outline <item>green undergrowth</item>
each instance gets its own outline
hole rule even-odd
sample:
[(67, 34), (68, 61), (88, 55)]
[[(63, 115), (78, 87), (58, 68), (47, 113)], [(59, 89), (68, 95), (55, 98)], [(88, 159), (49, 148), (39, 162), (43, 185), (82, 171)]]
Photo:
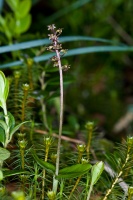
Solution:
[[(132, 157), (133, 149), (133, 138), (129, 137), (120, 144), (114, 144), (105, 139), (99, 134), (97, 124), (91, 121), (86, 122), (83, 129), (80, 134), (83, 139), (74, 138), (68, 133), (70, 132), (64, 111), (64, 89), (72, 84), (72, 78), (67, 75), (70, 66), (64, 57), (68, 51), (62, 47), (59, 36), (62, 32), (61, 28), (56, 28), (54, 24), (48, 26), (50, 45), (45, 47), (45, 51), (50, 51), (50, 60), (42, 64), (29, 56), (21, 56), (23, 67), (19, 66), (11, 68), (11, 73), (9, 77), (6, 77), (3, 71), (0, 71), (0, 105), (1, 109), (0, 116), (0, 141), (1, 145), (0, 150), (0, 200), (6, 199), (25, 200), (42, 200), (47, 199), (51, 200), (64, 199), (72, 200), (76, 199), (92, 200), (121, 199), (126, 200), (131, 200), (133, 195), (132, 176), (133, 173), (132, 168), (133, 161)], [(128, 50), (132, 50), (132, 47), (120, 46), (118, 48), (115, 46), (108, 47), (95, 48), (87, 47), (83, 53), (99, 51)], [(18, 44), (5, 47), (5, 52), (16, 48), (21, 49), (22, 44)], [(67, 55), (80, 54), (77, 50), (71, 51)], [(69, 116), (69, 123), (74, 120), (73, 116)]]
[[(132, 41), (130, 37), (128, 44), (114, 40), (99, 38), (98, 34), (94, 26), (95, 37), (76, 35), (61, 36), (63, 28), (58, 28), (53, 24), (48, 26), (48, 37), (27, 36), (30, 40), (25, 41), (23, 34), (30, 28), (32, 18), (30, 11), (32, 4), (32, 0), (6, 0), (4, 4), (8, 6), (9, 12), (3, 12), (0, 16), (0, 37), (2, 46), (0, 48), (1, 60), (0, 69), (0, 200), (98, 200), (133, 200), (133, 172), (132, 168), (133, 162), (133, 137), (127, 136), (120, 144), (112, 142), (105, 138), (103, 132), (99, 130), (99, 123), (90, 119), (86, 120), (83, 114), (86, 110), (87, 115), (94, 109), (96, 113), (100, 111), (113, 117), (106, 122), (113, 131), (111, 126), (119, 114), (121, 107), (117, 92), (114, 87), (116, 87), (116, 78), (118, 84), (121, 73), (115, 69), (103, 67), (99, 67), (95, 74), (92, 68), (88, 77), (85, 70), (80, 70), (88, 61), (85, 54), (91, 54), (90, 59), (99, 60), (101, 56), (110, 52), (114, 53), (114, 58), (118, 54), (123, 55), (133, 51)], [(76, 30), (78, 23), (82, 22), (82, 18), (81, 11), (76, 9), (86, 6), (92, 1), (88, 0), (81, 1), (79, 0), (70, 4), (66, 3), (67, 6), (45, 19), (45, 24), (51, 23), (54, 20), (62, 19), (64, 24), (64, 17), (74, 10), (74, 16), (78, 16), (79, 21), (75, 22), (75, 17), (72, 15), (67, 16), (67, 20), (70, 21), (70, 27)], [(79, 103), (82, 95), (86, 98), (90, 94), (89, 100), (84, 107)], [(79, 110), (78, 115), (71, 110), (71, 105), (76, 109)], [(104, 98), (107, 100), (105, 105), (101, 106), (96, 102), (103, 102)], [(88, 78), (90, 79), (88, 86), (89, 93), (85, 88), (85, 82), (88, 82)], [(109, 89), (109, 93), (104, 93), (106, 82)], [(0, 10), (1, 12), (4, 1), (0, 0)], [(70, 90), (72, 97), (71, 99), (65, 90)], [(57, 1), (53, 1), (53, 7), (58, 7)], [(80, 74), (84, 73), (84, 79), (79, 80)], [(100, 29), (98, 33), (102, 35), (105, 30)], [(118, 6), (121, 1), (112, 1)], [(71, 57), (79, 57), (75, 62)], [(113, 7), (111, 3), (110, 12), (113, 12)], [(65, 104), (64, 97), (70, 104)], [(69, 50), (63, 48), (68, 45)], [(112, 23), (111, 18), (106, 19)], [(101, 115), (99, 119), (105, 119)], [(100, 8), (97, 3), (93, 4)], [(104, 77), (108, 77), (108, 83), (107, 81)], [(78, 82), (75, 88), (75, 81)], [(75, 71), (73, 65), (77, 67)], [(127, 41), (125, 37), (123, 41)]]

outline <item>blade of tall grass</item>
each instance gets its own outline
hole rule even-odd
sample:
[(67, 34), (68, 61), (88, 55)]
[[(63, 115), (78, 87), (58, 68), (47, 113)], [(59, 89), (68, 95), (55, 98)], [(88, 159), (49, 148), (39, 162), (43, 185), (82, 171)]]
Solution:
[[(65, 56), (65, 57), (82, 54), (92, 53), (99, 52), (99, 53), (102, 52), (120, 52), (133, 51), (133, 46), (105, 46), (95, 46), (91, 47), (86, 47), (78, 48), (70, 50), (69, 50)], [(33, 58), (34, 61), (38, 63), (39, 62), (45, 61), (51, 58), (54, 54), (55, 53), (50, 53), (48, 54), (47, 54), (39, 56)], [(0, 68), (7, 68), (15, 66), (18, 66), (23, 64), (23, 61), (14, 61), (16, 62), (7, 63), (0, 66)]]
[[(23, 49), (27, 49), (40, 46), (47, 45), (51, 43), (49, 39), (37, 39), (39, 40), (34, 40), (26, 42), (24, 42), (16, 44), (11, 45), (3, 46), (0, 47), (0, 54), (12, 51), (23, 50)], [(110, 40), (104, 39), (91, 37), (83, 36), (63, 36), (65, 37), (60, 37), (60, 41), (61, 43), (65, 42), (82, 41), (88, 41), (101, 42), (114, 44), (117, 42)], [(122, 45), (124, 44), (120, 44), (118, 45)]]

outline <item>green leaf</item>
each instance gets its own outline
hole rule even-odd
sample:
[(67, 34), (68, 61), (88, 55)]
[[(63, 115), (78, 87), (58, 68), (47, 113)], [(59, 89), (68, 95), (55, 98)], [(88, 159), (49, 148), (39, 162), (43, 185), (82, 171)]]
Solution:
[(104, 169), (104, 164), (101, 160), (100, 162), (98, 162), (92, 167), (91, 174), (91, 185), (92, 185), (96, 184), (100, 177)]
[(4, 91), (6, 78), (5, 77), (4, 73), (1, 71), (0, 72), (0, 99), (3, 98)]
[(7, 149), (0, 147), (0, 160), (3, 161), (10, 157), (10, 153)]
[(2, 112), (0, 112), (0, 120), (5, 120), (4, 113)]
[(15, 132), (24, 124), (29, 122), (31, 121), (27, 121), (23, 122), (19, 124), (12, 129), (10, 133), (10, 141), (12, 137)]
[(19, 0), (6, 0), (6, 2), (9, 6), (14, 12), (16, 11), (18, 6)]
[(30, 174), (30, 172), (23, 170), (5, 170), (7, 171), (3, 171), (4, 178), (7, 177), (14, 176), (22, 174)]
[[(69, 56), (85, 54), (89, 53), (100, 52), (122, 52), (133, 51), (133, 46), (95, 46), (93, 47), (86, 47), (74, 49), (68, 51), (66, 55), (64, 55), (64, 57), (68, 57)], [(50, 53), (45, 55), (34, 57), (33, 60), (38, 63), (39, 62), (45, 61), (50, 59), (53, 55), (55, 55), (54, 53)], [(4, 64), (0, 66), (0, 68), (14, 67), (15, 66), (22, 65), (23, 63), (23, 61), (15, 61), (15, 62)]]
[[(38, 40), (27, 41), (29, 42), (24, 42), (16, 44), (8, 45), (9, 46), (4, 46), (0, 47), (0, 53), (10, 52), (11, 51), (15, 51), (19, 50), (26, 49), (34, 47), (43, 46), (41, 45), (46, 45), (50, 44), (50, 40), (48, 39), (36, 39)], [(60, 37), (60, 42), (66, 42), (83, 41), (87, 41), (102, 42), (107, 43), (116, 44), (116, 41), (104, 39), (91, 37), (83, 36), (62, 36), (64, 37)], [(119, 45), (121, 45), (120, 43)], [(123, 43), (122, 45), (124, 45)]]
[(32, 154), (32, 155), (37, 163), (43, 168), (52, 173), (55, 173), (55, 166), (50, 163), (44, 161), (40, 159), (39, 159), (34, 150), (31, 150)]
[(86, 173), (91, 169), (92, 165), (90, 164), (75, 164), (77, 165), (73, 165), (69, 167), (66, 167), (62, 169), (59, 171), (59, 176), (58, 174), (57, 178), (67, 178), (65, 179), (70, 178), (72, 178), (80, 176)]
[(22, 0), (24, 1), (20, 2), (18, 7), (15, 13), (17, 19), (24, 18), (29, 12), (32, 4), (31, 0)]
[(20, 34), (26, 32), (30, 26), (31, 22), (31, 15), (30, 14), (26, 15), (24, 18), (18, 19), (16, 21), (16, 25), (15, 32), (16, 34)]
[(7, 80), (3, 72), (1, 70), (0, 73), (0, 106), (4, 109), (5, 108), (6, 100), (8, 95), (9, 89), (9, 85)]
[(0, 127), (0, 141), (4, 146), (5, 140), (5, 130), (4, 132), (3, 128)]
[(9, 92), (9, 83), (4, 74), (1, 70), (0, 73), (0, 106), (2, 107), (4, 101), (5, 103)]
[(8, 128), (7, 124), (2, 120), (0, 120), (0, 126), (5, 132), (6, 133)]
[(0, 24), (2, 27), (6, 27), (5, 26), (6, 23), (4, 18), (0, 15)]
[(5, 81), (5, 84), (4, 95), (4, 99), (6, 102), (9, 92), (9, 82), (7, 78)]
[(12, 130), (15, 126), (15, 119), (13, 115), (9, 112), (8, 113), (9, 119), (9, 121), (10, 133)]
[(3, 173), (0, 169), (0, 181), (2, 181), (4, 177), (3, 174)]
[(13, 38), (15, 30), (16, 19), (14, 18), (13, 17), (9, 12), (8, 14), (8, 18), (10, 18), (6, 20), (8, 20), (8, 28), (10, 32), (10, 33), (12, 36)]
[[(0, 141), (4, 146), (5, 138), (5, 133), (4, 129), (0, 127)], [(4, 121), (5, 117), (4, 119), (4, 115), (3, 112), (0, 112), (0, 120), (3, 121)]]

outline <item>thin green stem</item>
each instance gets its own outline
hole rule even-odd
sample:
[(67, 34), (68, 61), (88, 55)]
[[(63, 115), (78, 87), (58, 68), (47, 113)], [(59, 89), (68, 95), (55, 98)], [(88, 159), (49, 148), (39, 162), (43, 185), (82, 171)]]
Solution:
[[(22, 123), (25, 119), (26, 105), (26, 103), (28, 95), (29, 89), (29, 85), (27, 84), (23, 84), (23, 95), (22, 108), (21, 119)], [(20, 129), (23, 134), (24, 125), (22, 125)]]
[[(43, 172), (42, 179), (42, 200), (44, 200), (45, 194), (45, 181), (46, 171), (44, 168), (43, 170), (42, 174)], [(47, 162), (49, 150), (49, 147), (46, 147), (46, 150), (45, 157), (44, 161)]]
[(35, 169), (34, 182), (34, 188), (33, 195), (33, 199), (36, 200), (37, 192), (37, 187), (38, 181), (37, 183), (38, 174), (37, 165), (35, 163)]
[(43, 124), (48, 131), (49, 129), (46, 115), (46, 108), (45, 103), (43, 98), (41, 98), (40, 101), (42, 109), (42, 112)]
[(93, 185), (91, 183), (88, 194), (87, 199), (88, 200), (90, 199), (91, 192), (93, 188)]
[(90, 148), (92, 136), (92, 131), (88, 131), (88, 141), (86, 150), (87, 152), (87, 157), (89, 161)]
[[(57, 152), (56, 167), (55, 176), (58, 176), (59, 170), (60, 153), (61, 139), (62, 132), (63, 118), (63, 76), (61, 62), (60, 58), (60, 54), (58, 50), (56, 50), (56, 54), (58, 59), (59, 70), (60, 80), (60, 115), (59, 130), (59, 136), (58, 141)], [(56, 193), (57, 192), (58, 182), (58, 181), (57, 179), (56, 181), (54, 177), (54, 182), (56, 184), (53, 184), (53, 189)]]
[(130, 157), (129, 150), (130, 152), (130, 148), (128, 148), (125, 161), (123, 165), (122, 166), (121, 170), (120, 171), (113, 182), (110, 189), (108, 189), (103, 199), (104, 200), (106, 200), (111, 193), (113, 189), (118, 181), (124, 170), (124, 168), (128, 161)]
[(89, 173), (87, 173), (87, 177), (86, 186), (86, 191), (85, 195), (84, 200), (86, 200), (88, 192), (89, 185), (90, 177)]
[(24, 171), (25, 161), (24, 156), (24, 152), (25, 150), (24, 149), (20, 149), (21, 159), (21, 167)]
[(68, 199), (70, 199), (75, 190), (78, 185), (79, 182), (81, 178), (81, 177), (81, 176), (77, 178), (79, 179), (77, 179), (75, 184), (73, 188), (72, 187), (72, 191), (71, 191)]

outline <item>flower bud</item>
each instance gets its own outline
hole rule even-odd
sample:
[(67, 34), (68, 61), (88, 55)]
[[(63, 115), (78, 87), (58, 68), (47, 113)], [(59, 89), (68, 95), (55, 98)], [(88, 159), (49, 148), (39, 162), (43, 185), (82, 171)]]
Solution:
[(94, 128), (94, 122), (87, 122), (85, 126), (85, 127), (88, 131), (92, 131)]
[(133, 147), (133, 137), (128, 137), (127, 140), (127, 144), (129, 148)]
[(48, 25), (48, 30), (53, 30), (57, 27), (53, 24), (52, 25)]
[(27, 63), (30, 68), (33, 64), (34, 63), (33, 59), (29, 58), (28, 57), (27, 62)]
[(52, 143), (52, 138), (48, 137), (44, 137), (44, 142), (47, 147), (49, 147)]
[(12, 196), (14, 199), (15, 200), (25, 200), (25, 197), (24, 192), (20, 191), (14, 191), (13, 193), (12, 191)]
[(14, 71), (14, 77), (15, 79), (19, 79), (21, 75), (21, 72), (19, 71)]
[(87, 164), (89, 161), (87, 159), (83, 158), (81, 160), (81, 164)]
[(86, 149), (86, 145), (84, 144), (79, 144), (78, 146), (77, 144), (77, 148), (79, 152), (79, 153), (83, 153)]
[(24, 91), (28, 91), (30, 87), (29, 84), (25, 83), (27, 84), (23, 84), (22, 88)]
[(18, 142), (20, 149), (25, 149), (27, 145), (27, 141), (25, 139), (18, 141)]
[(54, 164), (56, 162), (57, 154), (53, 154), (53, 152), (51, 155), (51, 159)]
[(48, 190), (47, 195), (49, 199), (50, 200), (55, 200), (56, 195), (54, 191), (49, 191)]

